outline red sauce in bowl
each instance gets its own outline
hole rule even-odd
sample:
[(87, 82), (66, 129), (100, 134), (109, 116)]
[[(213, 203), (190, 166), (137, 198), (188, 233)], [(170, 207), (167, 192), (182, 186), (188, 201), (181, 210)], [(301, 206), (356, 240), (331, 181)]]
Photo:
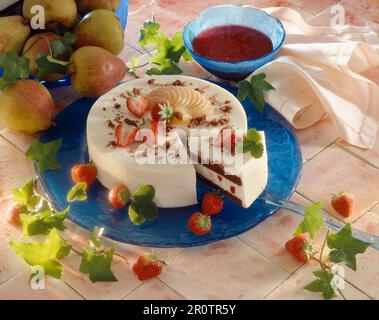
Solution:
[(270, 38), (260, 31), (249, 27), (234, 25), (224, 25), (208, 29), (196, 36), (192, 44), (195, 53), (208, 58), (220, 61), (231, 62), (236, 62), (246, 60), (255, 59), (265, 55), (273, 51), (273, 46)]

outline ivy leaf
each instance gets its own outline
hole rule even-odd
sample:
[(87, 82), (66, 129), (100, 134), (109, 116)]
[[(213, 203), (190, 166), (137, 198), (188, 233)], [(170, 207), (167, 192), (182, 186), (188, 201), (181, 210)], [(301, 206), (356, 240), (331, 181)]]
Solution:
[(151, 185), (142, 185), (136, 190), (133, 196), (135, 202), (150, 202), (154, 200), (155, 196), (155, 188)]
[(140, 207), (138, 203), (138, 202), (133, 201), (129, 206), (128, 210), (128, 214), (130, 219), (132, 223), (133, 224), (137, 226), (142, 225), (146, 220), (140, 213)]
[(128, 72), (137, 78), (139, 78), (137, 74), (136, 74), (138, 66), (138, 59), (136, 57), (132, 57), (130, 60), (129, 66), (128, 68)]
[(266, 79), (266, 74), (262, 73), (251, 77), (250, 81), (246, 80), (243, 80), (238, 83), (238, 92), (237, 97), (241, 102), (248, 98), (258, 109), (263, 114), (265, 102), (264, 97), (264, 91), (276, 90)]
[(0, 66), (3, 70), (3, 75), (0, 79), (0, 90), (3, 90), (13, 84), (19, 79), (25, 79), (29, 78), (30, 74), (29, 68), (30, 60), (25, 57), (19, 57), (17, 53), (13, 52), (9, 52), (4, 54), (0, 55)]
[(166, 59), (160, 63), (160, 69), (156, 68), (152, 68), (147, 71), (146, 70), (146, 74), (151, 75), (173, 75), (182, 74), (183, 72), (181, 69), (174, 64), (172, 62), (170, 59)]
[(68, 72), (68, 68), (69, 62), (58, 60), (54, 58), (50, 55), (45, 54), (47, 53), (39, 53), (36, 57), (35, 61), (38, 67), (38, 71), (37, 78), (39, 79), (43, 79), (46, 75), (50, 74), (57, 73), (64, 75)]
[(53, 40), (50, 42), (50, 46), (53, 54), (53, 57), (56, 58), (69, 55), (71, 51), (71, 45), (75, 44), (76, 39), (75, 35), (69, 32), (66, 32), (62, 38)]
[(113, 282), (118, 281), (114, 275), (111, 270), (111, 264), (113, 259), (114, 245), (111, 249), (100, 252), (90, 250), (86, 249), (83, 249), (83, 254), (81, 263), (79, 271), (83, 273), (89, 275), (90, 280), (94, 283), (99, 282)]
[(101, 246), (100, 238), (102, 235), (104, 231), (104, 228), (101, 228), (97, 226), (95, 226), (90, 235), (88, 239), (91, 248), (99, 249)]
[(324, 225), (324, 221), (321, 212), (322, 207), (321, 203), (316, 203), (309, 205), (305, 210), (305, 214), (303, 220), (298, 227), (295, 232), (295, 236), (303, 233), (308, 233), (312, 240), (313, 239), (314, 239), (317, 231)]
[(330, 272), (326, 271), (316, 271), (312, 273), (318, 278), (303, 288), (305, 289), (305, 290), (313, 292), (318, 292), (322, 293), (325, 300), (329, 300), (333, 298), (337, 293), (337, 292), (333, 283), (334, 274)]
[(351, 227), (350, 224), (346, 224), (338, 233), (334, 234), (328, 236), (327, 240), (327, 244), (330, 249), (329, 257), (331, 261), (336, 263), (345, 262), (346, 266), (355, 271), (356, 271), (356, 255), (364, 253), (371, 244), (354, 238), (352, 235)]
[(83, 182), (79, 182), (81, 183), (76, 184), (69, 192), (67, 196), (67, 200), (68, 202), (81, 201), (86, 201), (88, 198), (87, 191), (86, 193), (87, 185), (87, 184)]
[(29, 148), (26, 153), (27, 158), (30, 160), (38, 161), (37, 166), (38, 170), (41, 172), (48, 170), (52, 170), (59, 169), (61, 166), (56, 157), (57, 153), (60, 148), (62, 144), (62, 139), (57, 139), (46, 143), (42, 143), (36, 140), (33, 140)]
[(187, 50), (184, 45), (184, 43), (182, 37), (182, 32), (180, 31), (181, 32), (177, 32), (174, 34), (170, 43), (170, 48), (168, 57), (172, 59), (174, 62), (178, 63), (183, 55)]
[(62, 231), (66, 229), (64, 222), (66, 219), (70, 209), (68, 206), (64, 211), (60, 212), (56, 212), (55, 210), (48, 209), (44, 209), (34, 214), (21, 214), (20, 217), (22, 223), (23, 229), (23, 235), (26, 236), (45, 235), (49, 234), (52, 229), (56, 229)]
[(145, 46), (149, 44), (157, 44), (158, 40), (161, 35), (160, 28), (160, 24), (159, 24), (154, 21), (148, 21), (144, 23), (143, 27), (140, 31), (139, 43), (141, 46)]
[(35, 179), (33, 179), (28, 181), (25, 185), (20, 188), (14, 188), (12, 191), (14, 203), (15, 202), (25, 206), (30, 210), (34, 210), (36, 207), (40, 202), (40, 197), (36, 194), (35, 189), (35, 183), (36, 183)]
[(11, 242), (10, 244), (11, 248), (15, 251), (17, 255), (24, 259), (26, 263), (32, 266), (38, 265), (43, 267), (46, 275), (49, 275), (55, 278), (61, 278), (62, 266), (59, 262), (62, 258), (66, 256), (70, 253), (71, 247), (64, 242), (59, 235), (56, 229), (52, 229), (45, 241), (41, 243), (37, 242), (32, 243), (16, 242)]
[(158, 217), (158, 208), (155, 203), (151, 201), (152, 202), (133, 202), (130, 207), (131, 207), (131, 211), (132, 209), (138, 217), (142, 217), (144, 221), (155, 221)]

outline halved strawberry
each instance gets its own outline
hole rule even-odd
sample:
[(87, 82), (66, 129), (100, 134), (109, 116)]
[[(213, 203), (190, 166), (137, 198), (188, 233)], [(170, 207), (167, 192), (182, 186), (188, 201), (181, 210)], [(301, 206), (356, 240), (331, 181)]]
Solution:
[(115, 132), (116, 142), (117, 146), (120, 147), (124, 148), (132, 144), (135, 140), (136, 135), (139, 129), (133, 126), (127, 126), (122, 124), (118, 124), (115, 128)]
[(162, 111), (161, 108), (164, 105), (168, 103), (165, 101), (159, 101), (154, 104), (151, 110), (151, 116), (153, 120), (160, 121), (161, 119), (160, 112)]
[(131, 113), (140, 118), (144, 115), (145, 112), (148, 107), (148, 101), (146, 97), (144, 96), (139, 96), (135, 97), (128, 97), (127, 100), (127, 107)]

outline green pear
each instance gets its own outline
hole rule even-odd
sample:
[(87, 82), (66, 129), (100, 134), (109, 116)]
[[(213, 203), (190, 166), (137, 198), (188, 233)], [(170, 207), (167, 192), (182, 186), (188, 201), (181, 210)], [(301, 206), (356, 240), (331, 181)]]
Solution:
[(127, 68), (124, 62), (118, 57), (99, 47), (87, 46), (76, 50), (71, 57), (69, 69), (72, 79), (72, 84), (75, 90), (85, 97), (98, 97), (106, 93), (114, 87), (123, 79), (127, 72)]
[(75, 0), (24, 0), (23, 7), (23, 13), (24, 17), (28, 19), (32, 19), (35, 14), (31, 10), (33, 6), (38, 5), (44, 7), (45, 11), (45, 23), (47, 28), (50, 29), (50, 26), (54, 26), (55, 24), (59, 24), (65, 27), (70, 28), (75, 22), (77, 14), (77, 9)]
[(21, 16), (9, 16), (7, 17), (0, 17), (0, 54), (9, 52), (13, 52), (20, 53), (23, 47), (25, 42), (29, 36), (31, 30), (29, 26), (26, 22), (25, 24), (25, 19)]
[(0, 122), (7, 128), (13, 131), (31, 134), (48, 129), (52, 124), (55, 108), (53, 100), (48, 90), (43, 85), (36, 81), (32, 80), (18, 80), (15, 84), (0, 92)]
[(103, 48), (116, 55), (118, 55), (122, 50), (124, 46), (124, 33), (119, 19), (116, 14), (108, 10), (102, 9), (97, 9), (84, 16), (84, 17), (75, 29), (74, 33), (76, 37), (76, 42), (74, 46), (78, 48), (86, 46), (95, 46)]
[[(22, 54), (30, 60), (30, 72), (33, 76), (37, 76), (39, 71), (38, 67), (36, 63), (36, 58), (39, 53), (44, 53), (48, 55), (50, 54), (50, 41), (61, 39), (61, 37), (51, 32), (48, 33), (42, 33), (34, 35), (28, 39), (24, 47)], [(67, 74), (56, 73), (48, 74), (40, 79), (41, 80), (52, 82), (56, 81), (65, 77)], [(56, 58), (59, 60), (66, 61), (70, 60), (69, 59), (69, 55)]]
[(87, 13), (94, 10), (99, 9), (106, 9), (115, 12), (118, 8), (120, 4), (120, 0), (77, 0), (77, 6), (79, 11), (83, 13)]

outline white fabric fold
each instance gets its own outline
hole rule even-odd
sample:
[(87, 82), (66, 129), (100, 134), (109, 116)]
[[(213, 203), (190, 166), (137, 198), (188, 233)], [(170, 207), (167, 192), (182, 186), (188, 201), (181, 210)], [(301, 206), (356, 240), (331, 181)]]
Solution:
[(379, 115), (379, 86), (364, 76), (365, 72), (373, 68), (379, 68), (379, 39), (376, 33), (368, 27), (340, 26), (332, 27), (315, 27), (306, 23), (300, 13), (292, 9), (286, 8), (267, 8), (266, 11), (282, 21), (287, 33), (286, 41), (277, 59), (259, 69), (255, 73), (266, 72), (268, 81), (277, 89), (266, 94), (266, 101), (279, 111), (296, 128), (305, 128), (313, 125), (326, 115), (331, 116), (335, 135), (353, 145), (363, 148), (372, 148), (378, 131)]

